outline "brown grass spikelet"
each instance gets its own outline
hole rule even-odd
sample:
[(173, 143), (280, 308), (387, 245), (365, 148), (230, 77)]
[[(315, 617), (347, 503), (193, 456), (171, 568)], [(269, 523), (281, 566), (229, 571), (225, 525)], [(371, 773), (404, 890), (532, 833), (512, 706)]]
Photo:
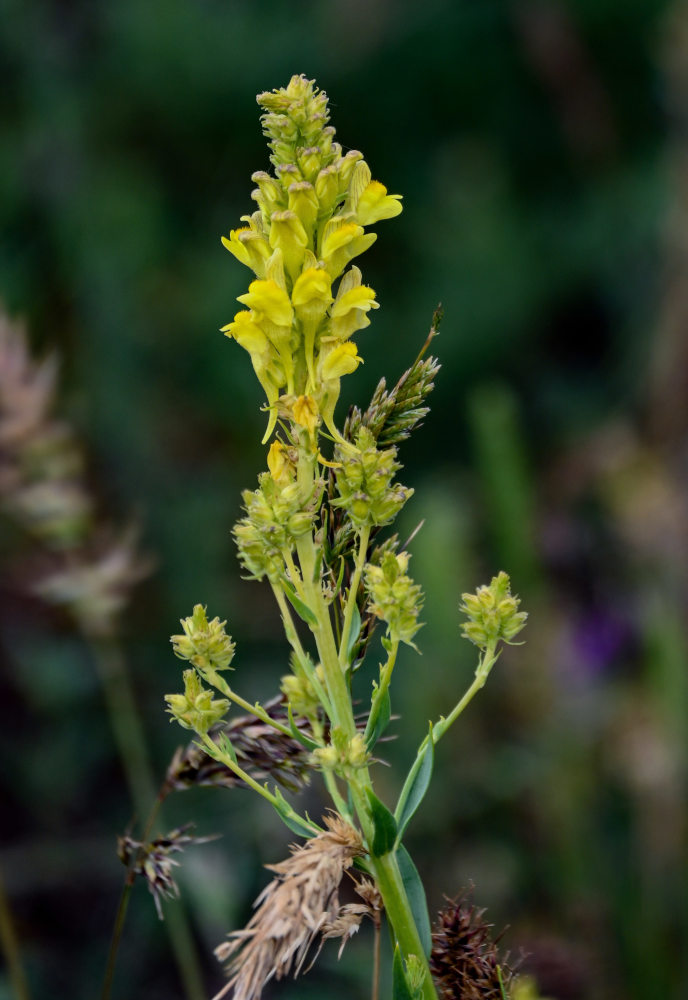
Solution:
[(447, 907), (439, 914), (437, 923), (433, 931), (430, 967), (442, 1000), (502, 1000), (503, 994), (500, 983), (500, 975), (505, 988), (509, 986), (513, 973), (505, 960), (500, 960), (497, 946), (500, 935), (493, 941), (492, 926), (483, 920), (484, 910), (473, 905), (472, 894), (464, 890), (456, 900), (450, 901)]
[(360, 834), (336, 813), (325, 818), (326, 829), (304, 844), (292, 846), (290, 857), (280, 863), (266, 866), (277, 875), (264, 889), (255, 902), (256, 911), (244, 930), (234, 932), (214, 952), (221, 962), (228, 962), (227, 969), (230, 979), (213, 1000), (219, 1000), (234, 988), (234, 1000), (258, 1000), (266, 983), (273, 978), (279, 980), (293, 972), (295, 977), (301, 971), (311, 945), (324, 929), (332, 926), (341, 914), (338, 890), (344, 873), (364, 850)]

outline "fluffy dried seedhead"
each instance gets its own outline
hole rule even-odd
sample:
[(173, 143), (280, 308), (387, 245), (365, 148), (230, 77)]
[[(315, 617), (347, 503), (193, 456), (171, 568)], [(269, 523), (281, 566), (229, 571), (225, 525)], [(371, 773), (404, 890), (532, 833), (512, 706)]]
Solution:
[(302, 845), (292, 847), (292, 856), (279, 864), (266, 866), (278, 876), (265, 888), (256, 901), (256, 911), (244, 930), (235, 932), (215, 952), (218, 960), (228, 963), (229, 983), (215, 996), (218, 1000), (234, 988), (234, 1000), (258, 1000), (266, 983), (274, 977), (278, 980), (291, 973), (299, 975), (313, 941), (325, 931), (329, 937), (350, 933), (354, 914), (342, 915), (338, 892), (343, 875), (356, 857), (365, 853), (361, 836), (337, 814), (325, 818), (327, 829)]

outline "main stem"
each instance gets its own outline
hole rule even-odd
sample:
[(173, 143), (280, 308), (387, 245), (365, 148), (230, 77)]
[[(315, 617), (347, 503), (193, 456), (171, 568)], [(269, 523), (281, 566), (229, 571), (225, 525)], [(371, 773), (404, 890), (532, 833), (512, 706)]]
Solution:
[[(333, 711), (333, 723), (340, 726), (350, 739), (355, 734), (356, 728), (350, 692), (345, 671), (348, 664), (341, 664), (335, 640), (329, 611), (324, 599), (320, 579), (314, 579), (316, 560), (315, 541), (310, 533), (298, 539), (297, 546), (305, 597), (317, 621), (312, 627)], [(424, 964), (425, 972), (421, 996), (425, 1000), (438, 1000), (428, 964), (394, 852), (389, 852), (381, 857), (371, 856), (369, 862), (381, 895), (387, 916), (404, 960), (413, 954)], [(356, 812), (368, 845), (372, 845), (374, 838), (374, 826), (365, 789), (373, 787), (367, 768), (360, 768), (349, 781)], [(308, 488), (308, 477), (313, 478), (313, 465), (302, 452), (299, 463), (299, 480), (303, 487)], [(344, 621), (351, 622), (358, 584), (354, 588), (352, 579)], [(353, 578), (360, 581), (361, 551), (367, 542), (361, 539), (356, 567), (359, 572)], [(342, 645), (346, 638), (343, 634)]]

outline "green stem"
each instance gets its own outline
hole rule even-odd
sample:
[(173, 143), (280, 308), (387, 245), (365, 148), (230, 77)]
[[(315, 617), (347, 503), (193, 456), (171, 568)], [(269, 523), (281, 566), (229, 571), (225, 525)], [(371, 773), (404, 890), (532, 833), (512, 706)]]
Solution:
[(6, 961), (9, 980), (15, 1000), (30, 1000), (30, 995), (28, 983), (21, 959), (18, 938), (16, 932), (9, 902), (2, 877), (0, 872), (0, 945)]
[(366, 560), (368, 544), (370, 536), (370, 526), (366, 525), (361, 529), (355, 565), (347, 600), (339, 652), (339, 662), (342, 670), (348, 669), (350, 665), (348, 659), (350, 636), (354, 613), (357, 606), (357, 597), (364, 565)]
[(433, 728), (433, 742), (435, 746), (439, 740), (461, 714), (477, 693), (482, 689), (497, 658), (495, 642), (486, 649), (481, 657), (472, 683), (452, 711), (446, 718), (442, 718)]
[(290, 580), (298, 596), (303, 600), (304, 594), (301, 576), (294, 562), (290, 549), (285, 547), (282, 552), (289, 574)]
[[(111, 726), (135, 812), (139, 818), (145, 816), (156, 797), (155, 786), (144, 731), (124, 657), (118, 644), (113, 639), (91, 638), (90, 644), (93, 657), (102, 685)], [(196, 950), (181, 902), (168, 910), (165, 925), (188, 1000), (204, 1000), (205, 992)], [(116, 922), (120, 924), (118, 934), (121, 935), (128, 902), (128, 891), (119, 906)], [(115, 946), (112, 971), (114, 976), (114, 959), (118, 951)]]
[(336, 777), (329, 769), (322, 772), (325, 785), (336, 809), (350, 824), (353, 820), (348, 806), (345, 802), (341, 794), (337, 785)]
[(324, 600), (319, 580), (314, 583), (313, 574), (315, 563), (315, 546), (311, 534), (300, 537), (297, 543), (299, 558), (302, 568), (305, 593), (308, 604), (317, 620), (317, 626), (311, 626), (325, 676), (326, 685), (332, 710), (331, 718), (334, 724), (339, 725), (350, 739), (355, 733), (355, 724), (349, 691), (345, 676), (341, 668), (334, 639), (329, 611)]
[(271, 585), (282, 615), (286, 637), (296, 655), (298, 666), (303, 672), (315, 691), (328, 717), (332, 720), (332, 710), (329, 698), (318, 677), (307, 654), (306, 654), (300, 641), (284, 594), (275, 583)]
[[(340, 727), (350, 740), (355, 735), (356, 729), (351, 698), (346, 676), (341, 664), (333, 633), (331, 618), (323, 597), (320, 580), (314, 580), (316, 557), (314, 539), (310, 533), (298, 539), (297, 549), (302, 575), (306, 601), (317, 619), (317, 625), (312, 627), (333, 710), (332, 721)], [(374, 875), (403, 958), (413, 954), (424, 964), (426, 974), (424, 979), (422, 995), (423, 1000), (438, 1000), (417, 928), (394, 854), (388, 853), (381, 857), (370, 857), (370, 867)], [(367, 843), (372, 845), (374, 838), (374, 825), (370, 812), (365, 787), (372, 787), (367, 768), (362, 768), (348, 780), (357, 814)], [(298, 477), (303, 487), (307, 487), (306, 477), (314, 475), (303, 457), (299, 463)], [(353, 580), (348, 604), (355, 602)], [(359, 546), (358, 565), (362, 563)]]
[(227, 683), (222, 676), (215, 671), (212, 678), (208, 676), (208, 681), (213, 684), (219, 691), (236, 704), (243, 709), (289, 738), (294, 738), (291, 729), (271, 717), (261, 705), (257, 704), (252, 704), (237, 694)]
[[(415, 955), (424, 966), (425, 974), (421, 996), (425, 1000), (438, 1000), (428, 962), (412, 913), (408, 898), (394, 852), (389, 852), (379, 857), (371, 856), (367, 862), (374, 875), (394, 937), (405, 960), (411, 955)], [(362, 787), (352, 785), (352, 792), (357, 811), (367, 842), (371, 845), (374, 835), (374, 827), (367, 800)]]

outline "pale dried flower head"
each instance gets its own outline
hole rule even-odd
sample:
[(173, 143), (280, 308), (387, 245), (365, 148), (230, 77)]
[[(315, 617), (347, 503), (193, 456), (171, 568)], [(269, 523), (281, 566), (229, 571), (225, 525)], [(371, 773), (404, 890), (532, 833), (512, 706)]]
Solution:
[[(334, 927), (342, 912), (338, 892), (343, 875), (352, 864), (355, 857), (364, 854), (363, 843), (359, 833), (335, 813), (325, 819), (327, 829), (301, 846), (293, 846), (291, 857), (278, 864), (266, 866), (278, 876), (269, 883), (256, 900), (256, 911), (244, 930), (231, 933), (229, 939), (217, 948), (215, 954), (220, 961), (228, 962), (229, 981), (213, 1000), (219, 1000), (234, 988), (234, 1000), (258, 1000), (266, 983), (273, 977), (278, 980), (291, 973), (298, 976), (313, 941), (328, 928)], [(331, 932), (326, 936), (342, 936)]]

